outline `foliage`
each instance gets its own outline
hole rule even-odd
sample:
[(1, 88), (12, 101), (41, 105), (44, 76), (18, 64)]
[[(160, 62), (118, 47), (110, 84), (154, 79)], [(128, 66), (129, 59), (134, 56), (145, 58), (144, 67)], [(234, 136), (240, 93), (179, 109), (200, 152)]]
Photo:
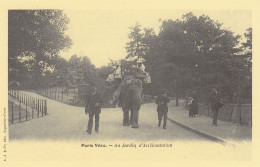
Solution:
[(65, 14), (60, 10), (9, 10), (8, 15), (8, 48), (9, 56), (8, 54), (9, 68), (9, 80), (16, 80), (22, 78), (26, 80), (29, 79), (35, 81), (34, 86), (39, 86), (41, 82), (39, 82), (39, 77), (43, 76), (46, 71), (51, 71), (53, 68), (53, 61), (59, 53), (62, 50), (70, 47), (71, 41), (69, 37), (65, 33), (69, 20)]
[[(213, 87), (219, 88), (224, 94), (231, 94), (238, 93), (246, 97), (251, 97), (252, 77), (251, 66), (252, 68), (252, 28), (249, 28), (245, 34), (246, 41), (241, 45), (240, 41), (241, 37), (224, 28), (221, 23), (213, 20), (209, 17), (204, 15), (198, 17), (190, 13), (186, 13), (181, 19), (173, 20), (170, 19), (161, 21), (160, 31), (157, 35), (152, 28), (141, 28), (141, 25), (137, 23), (130, 28), (129, 41), (126, 45), (127, 57), (119, 61), (123, 70), (131, 69), (136, 63), (137, 58), (141, 58), (145, 59), (146, 71), (151, 74), (152, 84), (148, 85), (144, 85), (144, 94), (157, 95), (162, 88), (167, 88), (171, 95), (180, 96), (185, 96), (186, 90), (195, 89), (209, 91)], [(71, 41), (65, 33), (69, 20), (63, 12), (58, 10), (11, 10), (9, 13), (8, 45), (9, 57), (9, 81), (15, 80), (24, 83), (30, 87), (42, 87), (63, 86), (72, 87), (79, 84), (97, 85), (100, 89), (104, 87), (106, 78), (113, 70), (113, 65), (115, 61), (111, 60), (110, 65), (97, 68), (93, 65), (88, 57), (80, 57), (74, 54), (68, 61), (59, 56), (59, 51), (70, 47)]]
[(242, 43), (244, 48), (244, 59), (247, 63), (248, 68), (252, 68), (252, 28), (248, 28), (246, 33), (244, 33), (245, 39), (246, 37), (246, 42)]
[[(184, 95), (185, 90), (201, 87), (207, 87), (211, 84), (211, 87), (216, 87), (230, 94), (236, 91), (239, 86), (238, 83), (244, 82), (244, 76), (250, 74), (249, 70), (244, 68), (246, 63), (245, 59), (246, 55), (250, 55), (250, 42), (253, 40), (250, 37), (250, 28), (245, 35), (248, 41), (244, 44), (244, 48), (239, 46), (240, 36), (222, 27), (222, 24), (204, 15), (197, 17), (191, 13), (187, 13), (179, 20), (164, 20), (160, 27), (160, 31), (157, 36), (152, 29), (145, 29), (141, 30), (141, 25), (137, 24), (130, 29), (129, 37), (130, 41), (126, 47), (128, 54), (127, 58), (137, 56), (142, 56), (145, 60), (146, 70), (151, 73), (152, 83), (150, 87), (149, 94), (159, 93), (161, 88), (168, 88), (171, 94)], [(244, 56), (240, 54), (244, 50), (248, 50)], [(140, 46), (146, 46), (141, 48)]]

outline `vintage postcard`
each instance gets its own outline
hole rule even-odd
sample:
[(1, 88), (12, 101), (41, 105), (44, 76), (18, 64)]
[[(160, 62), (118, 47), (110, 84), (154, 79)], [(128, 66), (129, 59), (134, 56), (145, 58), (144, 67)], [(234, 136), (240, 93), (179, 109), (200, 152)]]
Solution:
[(225, 166), (235, 165), (244, 166), (259, 166), (259, 161), (256, 156), (259, 150), (258, 117), (256, 100), (259, 93), (257, 89), (258, 55), (259, 26), (258, 22), (260, 14), (257, 1), (181, 1), (153, 1), (143, 0), (125, 1), (121, 0), (109, 1), (56, 1), (26, 1), (3, 1), (0, 8), (1, 32), (1, 119), (1, 138), (0, 159), (1, 167), (26, 166), (86, 166), (90, 165), (97, 166), (134, 166), (174, 166), (198, 165)]

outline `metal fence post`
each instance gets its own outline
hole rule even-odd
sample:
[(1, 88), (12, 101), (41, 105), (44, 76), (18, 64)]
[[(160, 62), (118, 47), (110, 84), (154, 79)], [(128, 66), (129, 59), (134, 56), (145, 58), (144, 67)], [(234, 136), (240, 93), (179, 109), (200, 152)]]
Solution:
[(36, 104), (37, 108), (37, 117), (39, 117), (39, 100), (37, 100), (37, 106)]
[(27, 113), (28, 115), (27, 110), (27, 101), (26, 104), (26, 122), (27, 120)]
[(11, 122), (13, 125), (13, 116), (14, 118), (13, 111), (13, 101), (12, 103), (12, 113)]
[(43, 104), (43, 100), (41, 100), (41, 105), (42, 115), (43, 117), (43, 111), (44, 107)]
[(19, 101), (19, 123), (21, 120), (21, 101)]
[(45, 115), (47, 115), (47, 100), (45, 100)]
[(34, 117), (34, 100), (32, 98), (32, 120)]

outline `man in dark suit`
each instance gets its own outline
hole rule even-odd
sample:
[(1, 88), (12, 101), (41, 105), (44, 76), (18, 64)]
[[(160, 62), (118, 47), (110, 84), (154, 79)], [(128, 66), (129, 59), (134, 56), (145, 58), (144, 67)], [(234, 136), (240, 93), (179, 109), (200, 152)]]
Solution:
[(86, 102), (85, 112), (89, 114), (88, 128), (87, 131), (90, 135), (92, 131), (93, 119), (94, 115), (95, 117), (95, 132), (98, 133), (99, 131), (99, 115), (101, 112), (101, 105), (102, 101), (101, 98), (101, 94), (97, 92), (97, 88), (95, 87), (93, 87), (91, 92), (88, 96), (87, 95)]
[(213, 120), (212, 125), (217, 126), (217, 122), (218, 114), (220, 108), (223, 107), (224, 103), (223, 104), (221, 97), (220, 99), (220, 94), (218, 92), (214, 87), (212, 90), (212, 94), (209, 99), (208, 102), (208, 106), (209, 104), (211, 108), (213, 113)]
[(170, 101), (170, 99), (167, 94), (167, 89), (163, 89), (162, 92), (162, 94), (158, 96), (157, 100), (156, 101), (157, 106), (158, 104), (157, 108), (158, 116), (159, 123), (158, 121), (158, 127), (162, 126), (161, 125), (162, 117), (164, 117), (163, 122), (164, 120), (163, 127), (165, 130), (166, 128), (167, 118), (168, 108), (167, 103), (171, 102)]

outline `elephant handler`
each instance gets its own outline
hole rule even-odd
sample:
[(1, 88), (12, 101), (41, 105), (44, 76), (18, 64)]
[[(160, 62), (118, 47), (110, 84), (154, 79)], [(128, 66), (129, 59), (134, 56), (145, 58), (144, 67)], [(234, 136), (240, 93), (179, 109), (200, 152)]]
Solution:
[(170, 101), (170, 99), (167, 94), (167, 89), (162, 89), (161, 95), (159, 95), (156, 101), (157, 106), (158, 118), (159, 122), (158, 123), (158, 127), (162, 126), (161, 125), (162, 118), (164, 117), (163, 122), (164, 120), (163, 127), (165, 130), (166, 128), (167, 118), (168, 108), (167, 103), (171, 102)]
[(86, 101), (86, 105), (85, 109), (86, 115), (88, 112), (89, 116), (88, 127), (87, 131), (90, 135), (92, 131), (93, 120), (94, 115), (95, 117), (95, 132), (98, 133), (99, 131), (99, 115), (101, 112), (101, 105), (102, 101), (101, 98), (101, 94), (97, 92), (97, 88), (95, 87), (93, 87), (90, 94), (87, 96)]

